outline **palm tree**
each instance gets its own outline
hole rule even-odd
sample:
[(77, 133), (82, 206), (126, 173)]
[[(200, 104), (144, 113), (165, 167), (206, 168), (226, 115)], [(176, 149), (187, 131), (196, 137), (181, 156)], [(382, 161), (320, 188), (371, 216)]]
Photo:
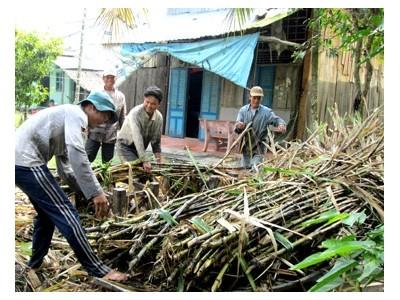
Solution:
[(130, 30), (137, 27), (138, 19), (141, 17), (147, 17), (147, 8), (140, 9), (136, 12), (129, 8), (112, 8), (110, 9), (106, 8), (102, 8), (96, 20), (97, 23), (103, 27), (105, 31), (109, 36), (109, 42), (112, 42), (113, 38), (117, 38), (121, 34), (124, 29)]
[[(113, 37), (117, 37), (121, 34), (121, 29), (125, 29), (129, 30), (137, 27), (138, 19), (140, 16), (147, 17), (148, 10), (144, 8), (135, 12), (129, 8), (111, 8), (113, 9), (102, 8), (97, 18), (96, 22), (102, 26), (107, 34), (110, 36), (109, 41), (110, 43)], [(253, 8), (232, 8), (227, 11), (225, 19), (227, 26), (228, 31), (234, 32), (237, 31), (243, 31), (245, 25), (251, 16), (254, 10)]]

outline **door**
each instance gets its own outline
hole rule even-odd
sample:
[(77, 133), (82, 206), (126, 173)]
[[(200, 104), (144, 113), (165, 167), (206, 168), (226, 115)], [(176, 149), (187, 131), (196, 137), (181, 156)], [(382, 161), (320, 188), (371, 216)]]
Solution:
[(187, 106), (187, 82), (188, 72), (186, 68), (173, 68), (170, 72), (170, 81), (168, 95), (168, 119), (167, 117), (168, 124), (168, 128), (167, 135), (173, 137), (179, 137), (183, 138), (185, 133), (186, 121), (185, 119)]
[[(220, 98), (220, 91), (221, 81), (219, 76), (215, 74), (208, 71), (204, 70), (203, 75), (202, 87), (201, 100), (200, 113), (199, 118), (210, 120), (216, 120), (219, 114)], [(204, 139), (204, 129), (200, 127), (199, 132), (199, 139)]]
[(275, 78), (275, 66), (259, 66), (257, 72), (257, 79), (258, 85), (262, 87), (264, 92), (264, 96), (262, 102), (262, 104), (270, 108), (272, 107), (273, 97), (274, 84)]

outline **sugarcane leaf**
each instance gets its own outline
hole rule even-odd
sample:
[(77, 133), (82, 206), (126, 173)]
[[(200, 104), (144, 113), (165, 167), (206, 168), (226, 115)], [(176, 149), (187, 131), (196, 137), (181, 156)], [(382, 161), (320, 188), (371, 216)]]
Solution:
[(329, 219), (327, 223), (325, 224), (331, 224), (341, 220), (345, 219), (349, 217), (349, 214), (347, 213), (341, 213)]
[(356, 241), (340, 240), (336, 240), (332, 239), (330, 240), (326, 240), (321, 243), (321, 246), (325, 248), (336, 251), (337, 254), (343, 256), (359, 250), (364, 250), (368, 251), (374, 247), (376, 245), (375, 242), (369, 240), (365, 241)]
[(221, 218), (217, 220), (218, 223), (225, 228), (231, 233), (236, 231), (238, 229), (235, 226), (228, 222), (225, 218), (221, 217)]
[(384, 231), (384, 226), (383, 224), (379, 226), (373, 230), (367, 233), (368, 237), (371, 239), (375, 239), (377, 237), (382, 237), (383, 239)]
[(274, 232), (274, 236), (277, 241), (286, 249), (288, 250), (292, 250), (293, 248), (293, 246), (291, 242), (283, 235), (277, 232)]
[(241, 191), (239, 189), (233, 188), (234, 189), (230, 189), (224, 192), (231, 195), (235, 195), (237, 196), (241, 194)]
[(170, 212), (164, 209), (159, 209), (158, 211), (158, 215), (170, 225), (170, 226), (177, 225), (178, 223), (175, 219), (170, 213)]
[(22, 254), (31, 256), (32, 254), (32, 242), (21, 242), (20, 244), (19, 242), (19, 247), (22, 253)]
[(322, 252), (315, 253), (309, 256), (302, 261), (290, 268), (292, 270), (296, 270), (303, 269), (310, 266), (329, 260), (337, 254), (334, 250), (329, 249)]
[(190, 158), (198, 173), (206, 188), (209, 189), (209, 188), (207, 184), (207, 183), (203, 174), (199, 168), (197, 163), (191, 152), (188, 147), (186, 147), (186, 151), (187, 151)]
[(179, 274), (178, 279), (177, 292), (184, 292), (184, 279), (182, 270), (180, 270), (180, 276)]
[(244, 206), (244, 216), (247, 217), (251, 214), (249, 212), (248, 197), (245, 187), (243, 188), (244, 192), (243, 202)]
[(304, 166), (306, 166), (306, 167), (321, 163), (321, 162), (326, 161), (328, 161), (332, 158), (330, 158), (326, 155), (322, 155), (320, 156), (315, 159), (310, 160), (306, 162), (305, 162)]
[(331, 291), (336, 288), (340, 286), (344, 283), (344, 279), (343, 279), (340, 277), (336, 277), (331, 280), (327, 282), (324, 284), (320, 284), (318, 283), (309, 290), (311, 292), (326, 292)]
[(342, 223), (351, 227), (356, 223), (361, 224), (362, 224), (365, 222), (366, 218), (366, 215), (363, 210), (362, 212), (358, 213), (350, 213), (350, 215), (346, 218), (342, 220)]
[(250, 272), (247, 272), (248, 268), (248, 266), (244, 258), (242, 257), (238, 257), (241, 266), (243, 271), (245, 274), (251, 286), (253, 291), (256, 291), (256, 287), (257, 288), (254, 280)]
[(364, 279), (369, 278), (372, 274), (380, 272), (382, 270), (382, 266), (380, 261), (374, 258), (370, 257), (369, 257), (364, 260), (363, 274), (362, 272), (361, 276), (356, 280), (361, 283)]
[(338, 286), (335, 284), (338, 282), (337, 280), (341, 274), (342, 274), (357, 265), (357, 261), (353, 259), (347, 258), (339, 258), (336, 262), (332, 269), (327, 273), (317, 280), (317, 284), (316, 284), (312, 287), (311, 287), (309, 291), (314, 292), (328, 291)]
[(208, 225), (203, 219), (198, 216), (196, 216), (189, 221), (203, 234), (211, 232), (214, 228)]
[(336, 211), (337, 210), (330, 210), (323, 213), (317, 217), (309, 220), (302, 223), (301, 226), (305, 227), (313, 224), (317, 224), (322, 223), (328, 221), (333, 218), (341, 214)]

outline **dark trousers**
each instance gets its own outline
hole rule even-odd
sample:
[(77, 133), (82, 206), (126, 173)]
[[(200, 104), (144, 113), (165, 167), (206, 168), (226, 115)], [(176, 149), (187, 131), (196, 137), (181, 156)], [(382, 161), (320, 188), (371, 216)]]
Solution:
[(88, 156), (90, 162), (94, 161), (97, 155), (98, 151), (101, 145), (102, 151), (102, 161), (103, 163), (108, 162), (112, 159), (114, 155), (114, 151), (115, 143), (103, 143), (95, 141), (89, 138), (88, 137), (85, 147), (86, 152)]
[(138, 159), (138, 156), (136, 148), (134, 144), (128, 145), (124, 143), (119, 140), (117, 140), (117, 154), (122, 162), (127, 162), (134, 161)]
[(46, 165), (35, 167), (29, 167), (15, 166), (15, 184), (28, 196), (36, 211), (37, 215), (34, 220), (34, 224), (32, 242), (32, 256), (28, 264), (31, 268), (36, 268), (41, 265), (45, 256), (48, 252), (51, 242), (55, 226), (67, 240), (74, 251), (79, 261), (90, 275), (101, 277), (108, 273), (111, 269), (105, 265), (97, 256), (92, 249), (86, 237), (83, 227), (81, 226), (78, 213), (58, 184), (48, 169)]

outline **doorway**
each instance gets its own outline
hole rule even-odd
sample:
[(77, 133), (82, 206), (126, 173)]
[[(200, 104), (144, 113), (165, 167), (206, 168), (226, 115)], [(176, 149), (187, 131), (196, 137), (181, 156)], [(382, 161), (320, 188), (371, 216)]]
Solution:
[(186, 132), (185, 136), (188, 137), (197, 138), (199, 130), (199, 118), (200, 114), (201, 94), (202, 90), (203, 70), (200, 68), (190, 68), (188, 71), (188, 83), (187, 102), (186, 125)]

